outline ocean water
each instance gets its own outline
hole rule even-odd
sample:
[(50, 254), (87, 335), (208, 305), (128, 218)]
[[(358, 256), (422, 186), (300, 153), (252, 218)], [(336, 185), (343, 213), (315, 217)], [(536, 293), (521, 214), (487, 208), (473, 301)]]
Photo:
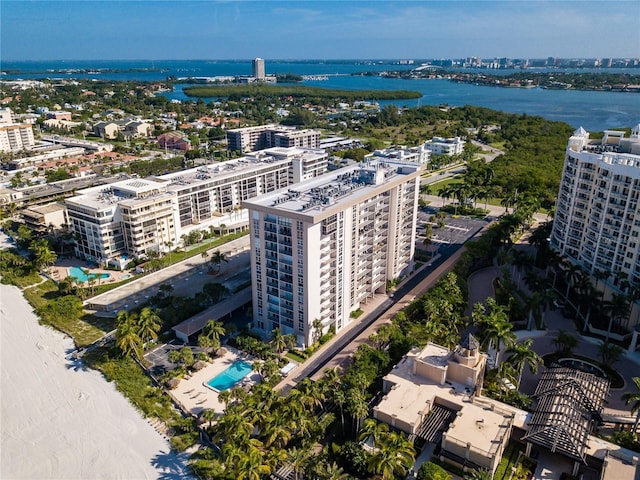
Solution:
[[(630, 127), (640, 122), (640, 94), (619, 92), (602, 92), (547, 90), (539, 88), (524, 89), (481, 86), (451, 82), (445, 79), (421, 80), (407, 80), (368, 76), (354, 76), (350, 74), (371, 71), (410, 69), (418, 65), (419, 61), (411, 66), (378, 61), (351, 61), (307, 60), (276, 61), (266, 60), (266, 70), (268, 74), (283, 73), (294, 73), (302, 75), (330, 75), (326, 81), (304, 81), (305, 84), (321, 87), (355, 90), (371, 89), (394, 90), (402, 89), (420, 91), (424, 96), (415, 100), (381, 101), (381, 105), (392, 104), (403, 106), (439, 105), (446, 104), (452, 106), (475, 105), (512, 113), (523, 113), (542, 116), (551, 120), (562, 121), (576, 128), (581, 126), (590, 131), (600, 131), (613, 128)], [(158, 81), (165, 80), (168, 76), (183, 77), (207, 77), (225, 75), (251, 75), (251, 62), (246, 60), (230, 61), (186, 60), (142, 61), (68, 61), (46, 62), (3, 62), (3, 79), (25, 78), (85, 78), (101, 80), (125, 80)], [(164, 94), (171, 99), (189, 100), (182, 90), (185, 85), (178, 84), (174, 91)], [(122, 70), (90, 73), (73, 71), (79, 69), (101, 69)], [(639, 69), (631, 70), (612, 69), (606, 71), (613, 72), (640, 73)], [(495, 74), (510, 74), (513, 70), (491, 70)], [(130, 71), (133, 69), (156, 69), (151, 71)]]

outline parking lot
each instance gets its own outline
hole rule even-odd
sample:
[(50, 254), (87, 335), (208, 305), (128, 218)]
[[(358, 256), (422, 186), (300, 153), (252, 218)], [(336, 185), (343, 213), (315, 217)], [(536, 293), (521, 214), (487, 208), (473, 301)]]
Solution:
[(440, 210), (434, 206), (429, 206), (419, 209), (417, 221), (417, 246), (422, 247), (425, 236), (425, 225), (431, 222), (432, 228), (432, 245), (438, 247), (439, 251), (454, 245), (461, 245), (480, 229), (484, 227), (488, 223), (489, 219), (480, 219), (465, 217), (459, 217), (455, 218), (449, 214), (444, 220), (445, 226), (439, 229), (437, 223), (429, 220)]

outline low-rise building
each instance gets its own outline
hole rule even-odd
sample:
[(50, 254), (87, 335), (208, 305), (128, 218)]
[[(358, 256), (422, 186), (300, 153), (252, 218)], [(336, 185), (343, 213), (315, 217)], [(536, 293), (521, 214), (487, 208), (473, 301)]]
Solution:
[(159, 146), (166, 149), (170, 150), (174, 150), (187, 151), (191, 149), (191, 143), (184, 133), (177, 131), (172, 131), (170, 132), (164, 133), (157, 136), (157, 141)]
[(380, 150), (376, 150), (372, 153), (365, 156), (365, 158), (374, 158), (405, 161), (423, 164), (428, 164), (430, 158), (431, 150), (423, 144), (415, 147), (398, 146)]
[(452, 156), (463, 153), (464, 149), (465, 141), (458, 137), (447, 138), (433, 137), (432, 139), (427, 141), (423, 146), (427, 149), (431, 151), (432, 154), (437, 155), (443, 155)]
[(423, 349), (413, 349), (403, 359), (383, 380), (383, 398), (374, 409), (374, 418), (408, 434), (412, 439), (420, 437), (423, 441), (439, 443), (441, 447), (440, 459), (464, 469), (485, 469), (494, 474), (514, 427), (523, 428), (527, 416), (526, 412), (481, 397), (484, 372), (488, 356), (480, 352), (478, 343), (472, 334), (463, 337), (454, 351), (429, 342)]
[(231, 151), (240, 151), (244, 153), (260, 150), (272, 147), (297, 147), (313, 149), (319, 148), (320, 144), (320, 131), (310, 129), (298, 130), (294, 127), (285, 126), (274, 124), (249, 127), (227, 130), (228, 149)]
[(120, 132), (123, 134), (125, 138), (143, 138), (151, 136), (154, 127), (151, 124), (137, 120), (131, 119), (123, 119), (125, 120), (101, 121), (93, 125), (94, 134), (105, 139), (115, 139)]
[(27, 227), (37, 232), (42, 233), (61, 229), (64, 225), (68, 225), (68, 220), (67, 211), (65, 205), (60, 203), (55, 202), (44, 205), (35, 206), (23, 209), (20, 213)]
[(48, 111), (50, 112), (46, 112), (45, 116), (46, 120), (61, 120), (72, 121), (72, 116), (71, 112), (65, 111)]

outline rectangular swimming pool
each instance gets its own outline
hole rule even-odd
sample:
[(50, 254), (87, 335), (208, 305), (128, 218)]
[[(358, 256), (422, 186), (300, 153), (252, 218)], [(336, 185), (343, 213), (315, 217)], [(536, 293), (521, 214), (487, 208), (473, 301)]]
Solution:
[(243, 361), (237, 361), (222, 372), (209, 380), (206, 385), (217, 391), (223, 391), (229, 389), (239, 382), (252, 371), (252, 366), (250, 363)]

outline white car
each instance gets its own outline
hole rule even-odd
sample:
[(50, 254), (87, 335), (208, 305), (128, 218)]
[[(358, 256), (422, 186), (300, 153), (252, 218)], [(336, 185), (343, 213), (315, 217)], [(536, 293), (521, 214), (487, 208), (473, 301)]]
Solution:
[(511, 381), (505, 378), (501, 380), (502, 385), (507, 389), (510, 390), (516, 390), (516, 388)]

